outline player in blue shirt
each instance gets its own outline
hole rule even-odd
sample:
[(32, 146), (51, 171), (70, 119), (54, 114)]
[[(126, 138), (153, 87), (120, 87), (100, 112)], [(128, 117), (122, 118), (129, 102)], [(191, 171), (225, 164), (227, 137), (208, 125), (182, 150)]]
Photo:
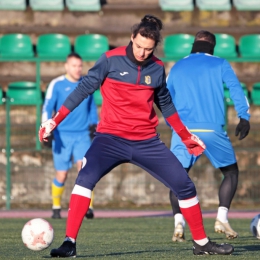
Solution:
[[(237, 187), (239, 171), (233, 147), (226, 132), (223, 128), (225, 124), (224, 90), (223, 85), (225, 83), (230, 92), (230, 96), (234, 103), (236, 112), (240, 121), (236, 129), (235, 135), (241, 140), (248, 135), (250, 128), (249, 120), (250, 116), (249, 111), (249, 105), (238, 79), (229, 63), (225, 59), (213, 56), (214, 47), (216, 43), (214, 34), (207, 31), (199, 31), (196, 35), (192, 50), (190, 55), (177, 62), (171, 69), (167, 79), (167, 87), (169, 90), (176, 108), (184, 124), (204, 142), (206, 146), (205, 154), (208, 158), (214, 167), (220, 169), (224, 177), (221, 185), (219, 189), (219, 206), (215, 226), (215, 231), (221, 233), (225, 233), (227, 238), (232, 239), (239, 235), (230, 226), (228, 220), (228, 212)], [(195, 156), (188, 153), (187, 150), (174, 130), (173, 129), (171, 143), (171, 150), (177, 157), (188, 172), (200, 156)], [(174, 193), (170, 190), (170, 197), (173, 213), (175, 220), (175, 228), (172, 241), (184, 241), (184, 230), (185, 222), (180, 210), (177, 199)]]
[[(67, 178), (68, 171), (72, 166), (72, 162), (76, 162), (78, 171), (81, 169), (82, 164), (82, 160), (91, 143), (91, 139), (90, 134), (93, 134), (88, 130), (93, 130), (97, 124), (98, 120), (97, 108), (92, 95), (91, 95), (81, 103), (53, 132), (52, 149), (55, 171), (56, 169), (56, 176), (53, 181), (52, 184), (53, 213), (52, 218), (61, 218), (60, 212), (61, 208), (61, 199), (64, 189), (64, 185)], [(63, 75), (52, 80), (48, 87), (42, 112), (42, 122), (52, 118), (53, 114), (58, 111), (70, 93), (74, 91), (81, 79), (82, 71), (82, 59), (78, 54), (74, 53), (68, 55), (65, 65), (66, 75)], [(86, 215), (87, 218), (93, 218), (93, 204), (91, 204), (89, 210)]]

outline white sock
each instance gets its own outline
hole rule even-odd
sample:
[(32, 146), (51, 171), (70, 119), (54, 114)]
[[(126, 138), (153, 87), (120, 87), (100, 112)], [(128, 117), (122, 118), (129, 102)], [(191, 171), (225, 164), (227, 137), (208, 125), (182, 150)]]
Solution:
[(176, 227), (178, 223), (182, 223), (183, 227), (185, 227), (185, 221), (183, 215), (181, 213), (177, 213), (177, 215), (176, 213), (174, 217), (175, 221), (175, 227)]
[(228, 212), (228, 208), (224, 207), (220, 207), (218, 208), (217, 219), (223, 223), (228, 223), (228, 216), (227, 218)]
[(198, 245), (203, 246), (208, 243), (209, 239), (207, 238), (203, 238), (205, 239), (195, 240), (194, 240)]
[(64, 241), (72, 241), (70, 242), (75, 243), (77, 241), (73, 238), (69, 237), (65, 237)]

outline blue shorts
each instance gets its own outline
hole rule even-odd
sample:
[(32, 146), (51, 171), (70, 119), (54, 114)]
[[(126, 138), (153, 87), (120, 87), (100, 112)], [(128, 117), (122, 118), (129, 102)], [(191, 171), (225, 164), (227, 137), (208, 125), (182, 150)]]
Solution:
[(52, 149), (54, 164), (55, 169), (58, 170), (62, 171), (66, 171), (72, 167), (72, 163), (76, 163), (77, 161), (82, 160), (86, 152), (89, 148), (91, 144), (91, 140), (88, 131), (75, 133), (66, 133), (55, 131), (54, 134), (54, 139), (52, 143)]
[[(229, 138), (226, 132), (224, 131), (207, 130), (201, 131), (197, 130), (195, 131), (189, 130), (196, 135), (205, 143), (206, 147), (204, 154), (205, 154), (215, 168), (224, 167), (236, 163), (235, 153)], [(184, 168), (190, 168), (198, 160), (200, 156), (195, 156), (190, 154), (183, 143), (178, 135), (173, 130), (171, 142), (171, 146), (170, 150), (172, 151), (182, 164)]]
[(132, 141), (117, 137), (112, 135), (97, 133), (91, 145), (83, 159), (83, 165), (76, 180), (77, 185), (93, 190), (97, 182), (114, 168), (123, 163), (132, 163), (142, 168), (174, 192), (178, 199), (187, 199), (196, 196), (196, 190), (194, 185), (184, 168), (174, 155), (157, 136), (144, 141)]

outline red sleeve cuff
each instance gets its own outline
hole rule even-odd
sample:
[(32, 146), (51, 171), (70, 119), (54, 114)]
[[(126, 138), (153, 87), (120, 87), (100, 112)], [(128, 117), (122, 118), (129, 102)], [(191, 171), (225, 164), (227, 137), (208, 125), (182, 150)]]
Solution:
[(58, 112), (56, 114), (53, 119), (56, 123), (57, 125), (66, 118), (66, 117), (71, 111), (69, 109), (62, 105)]
[(186, 128), (182, 122), (177, 112), (172, 115), (166, 118), (167, 121), (175, 131), (177, 133), (181, 132), (182, 130)]

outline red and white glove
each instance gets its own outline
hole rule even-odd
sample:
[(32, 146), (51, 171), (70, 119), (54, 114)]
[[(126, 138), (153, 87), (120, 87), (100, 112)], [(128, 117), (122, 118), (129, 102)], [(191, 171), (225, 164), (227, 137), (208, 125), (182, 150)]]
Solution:
[(176, 113), (166, 119), (175, 131), (180, 137), (182, 141), (185, 145), (186, 146), (189, 153), (194, 155), (197, 156), (198, 156), (202, 154), (206, 148), (205, 144), (195, 135), (190, 132), (186, 126), (184, 126), (177, 112)]
[(56, 122), (52, 119), (48, 119), (48, 120), (42, 123), (39, 130), (39, 138), (40, 142), (44, 141), (46, 142), (48, 141), (48, 137), (52, 134), (51, 133), (57, 126)]
[(58, 125), (70, 112), (66, 107), (62, 106), (60, 109), (52, 119), (49, 119), (41, 124), (40, 128), (38, 133), (40, 142), (44, 141), (46, 142), (48, 141), (48, 137), (52, 134), (51, 133)]

